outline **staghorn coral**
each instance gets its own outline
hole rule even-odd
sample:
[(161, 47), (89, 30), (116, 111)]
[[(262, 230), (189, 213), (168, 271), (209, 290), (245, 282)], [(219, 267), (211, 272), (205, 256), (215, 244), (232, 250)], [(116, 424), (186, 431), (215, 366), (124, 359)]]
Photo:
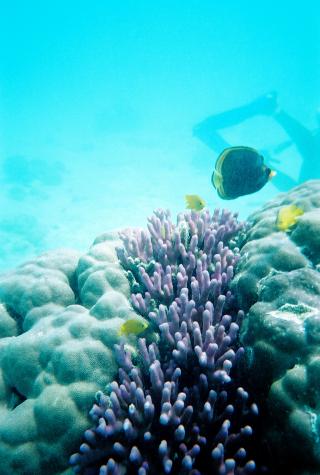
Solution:
[[(138, 229), (129, 230), (125, 233), (119, 233), (125, 247), (118, 249), (118, 258), (127, 272), (133, 293), (131, 297), (133, 305), (141, 314), (147, 315), (154, 305), (163, 303), (168, 305), (172, 302), (182, 289), (189, 285), (194, 301), (198, 303), (203, 303), (209, 298), (217, 295), (228, 286), (233, 276), (233, 267), (239, 259), (238, 251), (232, 239), (244, 225), (237, 222), (236, 216), (224, 209), (221, 214), (217, 208), (211, 217), (208, 209), (200, 213), (193, 212), (179, 214), (176, 227), (171, 221), (169, 211), (157, 210), (149, 220), (148, 226), (149, 232)], [(234, 252), (227, 246), (223, 244), (229, 241), (229, 246), (234, 247)]]
[(238, 258), (238, 251), (231, 240), (242, 227), (229, 212), (216, 210), (211, 217), (208, 211), (179, 215), (177, 226), (173, 225), (168, 212), (158, 211), (149, 221), (149, 231), (131, 230), (121, 234), (124, 246), (118, 250), (118, 256), (127, 272), (133, 292), (132, 303), (141, 314), (149, 319), (151, 325), (160, 335), (157, 343), (147, 344), (144, 338), (139, 339), (137, 353), (128, 351), (124, 344), (115, 346), (119, 367), (119, 381), (112, 381), (107, 395), (99, 392), (91, 413), (96, 426), (85, 432), (85, 440), (78, 453), (71, 455), (70, 462), (76, 473), (90, 474), (155, 473), (192, 473), (243, 474), (255, 471), (255, 463), (249, 459), (245, 448), (252, 433), (251, 423), (257, 413), (257, 405), (249, 404), (248, 393), (231, 378), (244, 350), (237, 345), (237, 337), (243, 313), (237, 309), (229, 287), (233, 274), (233, 268)]

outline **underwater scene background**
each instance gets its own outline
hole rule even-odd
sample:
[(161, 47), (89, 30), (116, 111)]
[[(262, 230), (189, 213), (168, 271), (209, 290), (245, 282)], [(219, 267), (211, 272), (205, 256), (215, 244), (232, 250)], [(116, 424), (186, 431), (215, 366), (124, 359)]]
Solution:
[(320, 7), (318, 2), (184, 1), (60, 2), (13, 1), (1, 7), (0, 135), (0, 475), (165, 475), (320, 475)]
[[(172, 1), (147, 2), (142, 0), (117, 2), (61, 2), (47, 3), (14, 1), (3, 5), (1, 19), (2, 54), (1, 65), (0, 249), (0, 269), (6, 270), (46, 250), (59, 247), (87, 248), (97, 234), (107, 230), (142, 224), (155, 207), (170, 208), (173, 215), (184, 208), (184, 195), (195, 193), (201, 196), (210, 208), (227, 205), (230, 209), (239, 211), (241, 219), (280, 190), (272, 182), (256, 194), (227, 202), (220, 200), (210, 182), (219, 148), (211, 149), (193, 134), (193, 128), (208, 116), (246, 105), (272, 91), (277, 92), (279, 107), (295, 118), (309, 130), (317, 129), (316, 111), (319, 106), (319, 6), (316, 1), (296, 2), (256, 2)], [(293, 142), (276, 154), (276, 147), (291, 138), (270, 113), (264, 113), (257, 108), (247, 112), (248, 119), (243, 121), (241, 113), (231, 119), (231, 126), (224, 129), (225, 120), (215, 121), (215, 128), (230, 145), (253, 145), (279, 161), (278, 168), (297, 180), (302, 158)], [(308, 170), (311, 179), (315, 172), (313, 168)]]

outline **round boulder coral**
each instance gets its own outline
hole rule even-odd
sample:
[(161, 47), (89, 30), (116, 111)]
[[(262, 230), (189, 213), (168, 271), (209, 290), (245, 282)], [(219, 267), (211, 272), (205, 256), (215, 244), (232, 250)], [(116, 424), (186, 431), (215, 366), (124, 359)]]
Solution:
[[(266, 396), (267, 408), (266, 432), (269, 444), (274, 452), (274, 459), (280, 462), (280, 473), (301, 474), (305, 472), (320, 473), (320, 453), (319, 449), (320, 429), (318, 422), (320, 418), (320, 387), (318, 383), (320, 379), (319, 351), (320, 333), (320, 280), (319, 265), (320, 181), (314, 180), (306, 183), (285, 194), (280, 195), (251, 216), (233, 285), (233, 289), (248, 312), (241, 329), (241, 340), (246, 348), (247, 373), (250, 377), (252, 391), (259, 397)], [(285, 231), (280, 231), (277, 225), (278, 211), (292, 203), (303, 210), (304, 214), (298, 218), (297, 223)]]
[(136, 315), (128, 300), (130, 292), (128, 281), (117, 259), (115, 248), (120, 242), (114, 234), (105, 234), (97, 239), (87, 254), (82, 256), (76, 251), (58, 250), (47, 253), (0, 277), (0, 457), (1, 475), (33, 475), (38, 474), (59, 475), (66, 469), (70, 455), (80, 443), (82, 431), (88, 426), (88, 413), (96, 391), (106, 386), (113, 378), (117, 370), (113, 347), (119, 341), (118, 332), (120, 326), (126, 319)]

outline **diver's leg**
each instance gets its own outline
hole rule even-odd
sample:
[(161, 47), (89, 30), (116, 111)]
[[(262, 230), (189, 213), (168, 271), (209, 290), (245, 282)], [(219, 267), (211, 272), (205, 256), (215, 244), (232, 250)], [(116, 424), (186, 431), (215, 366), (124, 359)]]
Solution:
[(281, 110), (274, 114), (274, 118), (283, 128), (292, 140), (300, 154), (302, 159), (302, 163), (299, 178), (299, 182), (312, 178), (314, 165), (317, 159), (317, 152), (320, 156), (320, 150), (317, 151), (315, 139), (311, 131), (304, 126), (298, 121), (285, 112)]
[(288, 191), (292, 188), (298, 185), (298, 181), (295, 180), (291, 177), (283, 172), (279, 170), (275, 169), (276, 173), (276, 176), (272, 178), (272, 183), (280, 192)]
[(311, 131), (304, 126), (297, 120), (282, 110), (278, 110), (273, 116), (275, 120), (279, 123), (289, 136), (295, 144), (299, 150), (307, 150), (313, 145), (314, 139)]
[(208, 131), (205, 127), (198, 127), (196, 126), (193, 130), (193, 134), (205, 144), (210, 148), (216, 152), (219, 153), (226, 148), (231, 146), (218, 132), (213, 129)]
[(272, 171), (276, 171), (276, 175), (272, 179), (272, 184), (280, 191), (287, 191), (298, 184), (298, 182), (285, 173), (280, 170), (275, 166), (275, 162), (280, 162), (279, 160), (275, 160), (269, 152), (269, 151), (265, 149), (260, 152), (266, 160), (266, 165), (272, 167)]
[(210, 116), (196, 125), (193, 129), (193, 134), (210, 147), (219, 152), (223, 149), (230, 146), (221, 136), (217, 131), (217, 130), (237, 125), (242, 122), (255, 116), (261, 114), (272, 114), (277, 104), (276, 93), (273, 92), (260, 97), (245, 105), (217, 114)]
[(277, 106), (277, 96), (275, 92), (272, 92), (257, 98), (245, 105), (220, 113), (212, 115), (207, 118), (195, 126), (195, 130), (200, 127), (207, 129), (221, 129), (233, 126), (238, 124), (245, 120), (249, 119), (256, 115), (263, 114), (267, 115), (274, 113)]
[(230, 147), (230, 145), (220, 134), (217, 130), (233, 126), (238, 124), (244, 120), (250, 118), (252, 114), (251, 108), (247, 105), (210, 116), (194, 126), (193, 131), (193, 135), (195, 136), (212, 149), (218, 153), (219, 153), (224, 149)]

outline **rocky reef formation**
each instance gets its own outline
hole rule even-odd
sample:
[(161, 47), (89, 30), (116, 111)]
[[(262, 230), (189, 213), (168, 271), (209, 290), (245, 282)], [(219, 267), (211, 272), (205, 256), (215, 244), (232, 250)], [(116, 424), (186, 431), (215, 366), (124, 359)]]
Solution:
[[(314, 475), (320, 472), (320, 181), (311, 181), (279, 196), (251, 216), (245, 230), (229, 212), (183, 214), (174, 226), (165, 213), (156, 215), (149, 222), (148, 231), (127, 231), (120, 236), (109, 232), (97, 238), (86, 255), (64, 250), (49, 252), (0, 277), (0, 457), (1, 475), (71, 475), (72, 469), (67, 467), (70, 455), (78, 451), (71, 459), (74, 470), (83, 473), (124, 473), (128, 454), (131, 472), (152, 473), (153, 459), (160, 463), (164, 473), (206, 473), (209, 460), (218, 473), (255, 473), (255, 447), (248, 444), (257, 414), (256, 401), (262, 414), (267, 456), (269, 449), (271, 474)], [(148, 319), (154, 331), (139, 340), (133, 335), (120, 342), (119, 329), (125, 320)], [(293, 203), (305, 211), (295, 225), (284, 232), (277, 229), (276, 220), (280, 208)], [(247, 349), (242, 383), (237, 380), (243, 348)], [(155, 441), (151, 459), (146, 460), (149, 442)], [(105, 443), (112, 434), (120, 439), (111, 446)], [(88, 415), (97, 392), (97, 400), (91, 412), (95, 424)], [(81, 445), (82, 435), (85, 430), (85, 443)], [(119, 367), (119, 379), (113, 381)]]
[[(275, 461), (281, 464), (274, 469), (282, 473), (300, 474), (305, 473), (315, 474), (320, 472), (320, 202), (320, 181), (310, 181), (293, 189), (288, 193), (280, 195), (249, 217), (249, 226), (232, 288), (238, 295), (239, 303), (247, 313), (241, 331), (241, 342), (246, 347), (247, 363), (246, 374), (252, 390), (260, 399), (267, 398), (266, 419), (267, 439)], [(298, 220), (296, 225), (285, 232), (279, 231), (276, 224), (277, 214), (282, 207), (293, 203), (303, 209), (304, 213)]]
[(64, 250), (49, 252), (0, 277), (0, 457), (1, 475), (21, 475), (60, 474), (67, 468), (70, 454), (80, 442), (82, 433), (89, 425), (88, 414), (95, 392), (104, 387), (113, 377), (117, 369), (113, 348), (118, 341), (118, 327), (134, 313), (128, 300), (130, 293), (129, 284), (116, 255), (115, 248), (119, 243), (118, 236), (106, 234), (97, 239), (87, 254), (83, 256), (76, 252)]

